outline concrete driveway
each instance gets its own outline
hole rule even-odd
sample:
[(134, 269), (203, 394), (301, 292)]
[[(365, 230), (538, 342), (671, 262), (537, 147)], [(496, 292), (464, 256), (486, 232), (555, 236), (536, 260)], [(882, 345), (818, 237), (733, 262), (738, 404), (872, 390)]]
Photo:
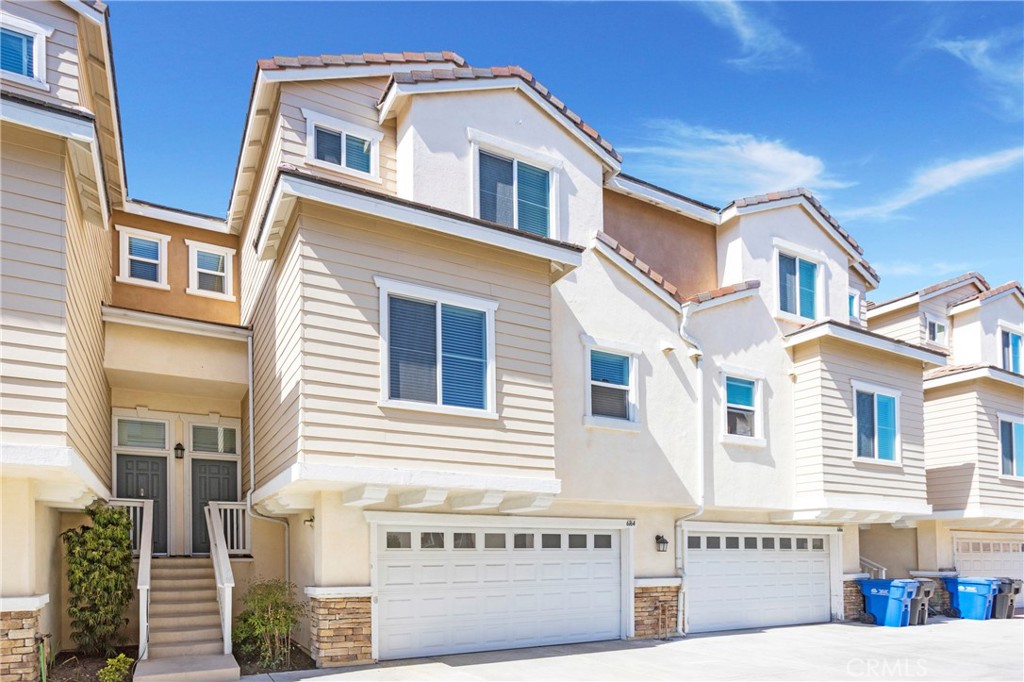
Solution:
[(697, 635), (674, 641), (618, 641), (392, 661), (373, 666), (243, 677), (244, 682), (354, 681), (433, 680), (975, 680), (1024, 680), (1024, 617), (1011, 620), (977, 621), (934, 618), (927, 626), (895, 628), (839, 623)]

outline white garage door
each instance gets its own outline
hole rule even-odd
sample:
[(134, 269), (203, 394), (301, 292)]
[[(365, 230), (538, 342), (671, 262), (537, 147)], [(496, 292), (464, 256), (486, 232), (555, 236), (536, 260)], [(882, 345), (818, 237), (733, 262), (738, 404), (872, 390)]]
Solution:
[(1019, 537), (986, 538), (978, 537), (964, 537), (956, 539), (955, 567), (962, 577), (1005, 577), (1024, 579), (1024, 546)]
[(379, 658), (390, 659), (620, 638), (621, 632), (621, 578), (619, 530), (576, 530), (383, 526), (378, 531), (378, 590)]
[(726, 532), (694, 532), (687, 536), (686, 589), (686, 616), (690, 633), (831, 621), (829, 541), (828, 536)]

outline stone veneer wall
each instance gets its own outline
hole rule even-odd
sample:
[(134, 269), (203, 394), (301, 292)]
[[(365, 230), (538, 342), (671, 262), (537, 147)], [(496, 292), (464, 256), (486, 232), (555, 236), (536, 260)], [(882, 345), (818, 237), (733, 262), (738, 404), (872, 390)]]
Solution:
[(844, 621), (851, 621), (859, 620), (863, 614), (865, 609), (865, 600), (860, 585), (855, 581), (844, 581), (843, 586)]
[(676, 626), (679, 586), (639, 586), (634, 588), (634, 612), (635, 628), (634, 637), (640, 639), (649, 639), (671, 637), (676, 634)]
[(933, 595), (929, 601), (929, 610), (939, 614), (944, 614), (950, 608), (950, 595), (945, 586), (944, 581), (940, 578), (934, 578), (935, 588)]
[(371, 622), (371, 597), (347, 597), (345, 598), (313, 598), (310, 602), (310, 613), (312, 637), (311, 654), (319, 668), (372, 663)]
[(0, 612), (0, 682), (37, 682), (40, 678), (38, 645), (36, 641), (39, 625), (37, 611)]

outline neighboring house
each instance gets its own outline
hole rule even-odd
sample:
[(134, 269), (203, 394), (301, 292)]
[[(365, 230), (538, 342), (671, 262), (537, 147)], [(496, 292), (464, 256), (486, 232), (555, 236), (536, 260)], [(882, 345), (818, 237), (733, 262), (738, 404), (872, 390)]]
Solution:
[(903, 529), (878, 527), (862, 534), (863, 555), (889, 569), (890, 576), (955, 571), (975, 575), (999, 575), (1024, 579), (1024, 538), (1021, 533), (1024, 490), (1024, 376), (1021, 372), (1021, 340), (1024, 333), (1024, 292), (1017, 281), (992, 288), (980, 274), (969, 273), (870, 307), (867, 316), (870, 329), (889, 336), (941, 350), (949, 355), (948, 366), (924, 371), (927, 490), (934, 514), (902, 520)]
[[(96, 497), (129, 508), (135, 522), (140, 602), (129, 629), (149, 658), (135, 678), (187, 659), (222, 668), (240, 592), (255, 576), (288, 578), (312, 604), (296, 639), (322, 667), (443, 653), (839, 620), (859, 613), (856, 576), (874, 531), (912, 524), (945, 537), (953, 502), (933, 491), (929, 385), (967, 373), (980, 396), (1006, 372), (958, 373), (937, 340), (878, 329), (867, 296), (879, 281), (853, 237), (805, 189), (749, 198), (716, 208), (624, 175), (613, 145), (520, 67), (471, 68), (457, 53), (396, 53), (265, 59), (258, 64), (226, 221), (127, 199), (103, 6), (71, 1), (4, 5), (3, 130), (3, 571), (2, 620), (22, 620), (60, 649), (73, 646), (62, 597), (60, 530), (80, 523), (79, 510)], [(945, 337), (981, 325), (1018, 296), (985, 287), (958, 305)], [(994, 515), (985, 477), (957, 479), (971, 514)], [(1022, 501), (1019, 484), (1001, 481), (1008, 509)], [(22, 629), (3, 632), (22, 649), (32, 645)], [(79, 63), (88, 63), (88, 89), (74, 83)], [(59, 22), (44, 54), (35, 38)], [(34, 665), (30, 651), (0, 673)], [(978, 345), (963, 363), (988, 362)], [(1021, 522), (1010, 514), (1002, 524), (1019, 532)]]

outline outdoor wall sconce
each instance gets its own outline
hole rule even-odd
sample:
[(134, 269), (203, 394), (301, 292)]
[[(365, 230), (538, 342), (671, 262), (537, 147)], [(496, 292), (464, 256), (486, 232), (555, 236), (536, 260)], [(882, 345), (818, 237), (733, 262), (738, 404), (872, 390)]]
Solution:
[(655, 539), (658, 552), (667, 552), (669, 542), (664, 536), (659, 534)]
[(184, 459), (184, 453), (185, 449), (182, 443), (179, 442), (175, 445), (174, 450), (174, 454), (176, 459)]
[(311, 528), (313, 528), (314, 523), (315, 521), (315, 517), (314, 515), (310, 515), (310, 517), (306, 519), (303, 520), (303, 523)]

